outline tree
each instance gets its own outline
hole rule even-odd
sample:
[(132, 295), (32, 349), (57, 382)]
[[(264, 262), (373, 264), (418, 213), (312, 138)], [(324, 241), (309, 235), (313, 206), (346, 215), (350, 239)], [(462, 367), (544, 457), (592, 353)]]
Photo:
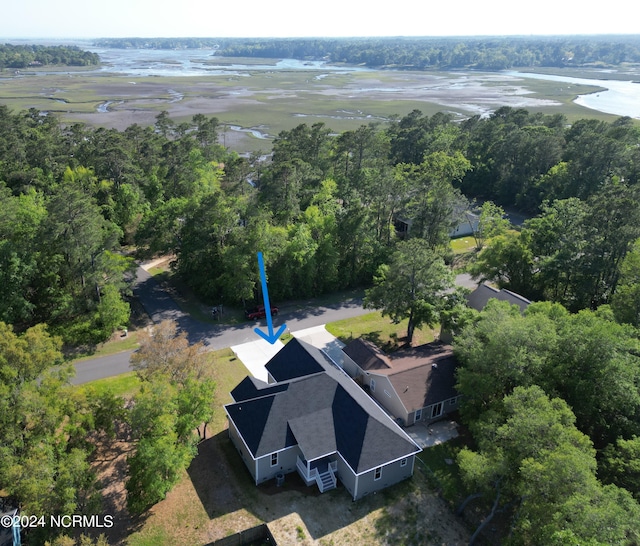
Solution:
[(138, 339), (140, 347), (131, 357), (132, 368), (136, 371), (142, 380), (148, 381), (157, 375), (164, 375), (172, 381), (184, 383), (189, 376), (199, 378), (203, 376), (206, 356), (202, 350), (204, 345), (200, 343), (189, 345), (186, 332), (178, 333), (176, 322), (169, 320), (165, 320), (154, 327), (150, 332), (144, 331), (140, 332)]
[[(89, 455), (85, 438), (91, 427), (91, 417), (87, 412), (83, 397), (77, 396), (68, 382), (71, 370), (62, 365), (61, 340), (50, 335), (44, 325), (33, 326), (21, 335), (16, 335), (9, 326), (0, 322), (0, 489), (17, 501), (24, 514), (42, 514), (57, 515), (77, 513), (90, 513), (96, 510), (96, 489), (95, 476), (90, 468)], [(34, 542), (41, 543), (49, 532), (48, 528), (35, 531), (29, 536)]]
[(194, 433), (204, 422), (202, 435), (198, 429), (198, 439), (206, 436), (206, 425), (213, 413), (212, 407), (214, 384), (211, 379), (198, 379), (192, 374), (181, 383), (167, 381), (167, 375), (158, 374), (143, 383), (140, 393), (135, 397), (133, 407), (130, 412), (130, 421), (133, 435), (136, 440), (135, 451), (128, 459), (128, 477), (126, 482), (128, 508), (137, 515), (164, 498), (166, 494), (176, 483), (195, 455), (197, 439)]
[(450, 155), (444, 152), (435, 152), (426, 156), (420, 165), (405, 165), (403, 169), (408, 185), (408, 201), (403, 212), (406, 217), (412, 219), (411, 235), (423, 238), (432, 249), (443, 248), (447, 247), (451, 232), (464, 218), (465, 202), (459, 190), (453, 187), (453, 182), (460, 180), (470, 167), (469, 161), (459, 152)]
[(464, 397), (462, 413), (470, 424), (486, 412), (500, 410), (503, 398), (519, 386), (527, 387), (540, 382), (544, 377), (547, 370), (547, 362), (558, 341), (555, 324), (544, 313), (534, 313), (526, 317), (522, 316), (518, 307), (494, 299), (490, 300), (475, 322), (468, 324), (454, 340), (454, 350), (462, 365), (457, 372), (457, 389)]
[(477, 220), (477, 224), (474, 224), (473, 218), (469, 218), (469, 222), (473, 230), (473, 235), (476, 242), (476, 250), (482, 250), (487, 239), (505, 234), (510, 225), (509, 221), (504, 216), (504, 209), (491, 201), (485, 201), (480, 208)]
[(496, 282), (500, 288), (505, 288), (535, 300), (534, 271), (534, 258), (525, 238), (520, 234), (508, 233), (493, 239), (491, 245), (482, 250), (476, 261), (470, 268), (470, 272), (473, 277), (482, 281), (489, 280)]
[[(480, 491), (491, 500), (491, 511), (470, 539), (472, 544), (481, 531), (499, 511), (505, 511), (513, 517), (513, 532), (507, 541), (511, 544), (559, 544), (559, 538), (565, 532), (579, 543), (624, 544), (638, 540), (640, 536), (640, 508), (624, 490), (600, 485), (595, 476), (596, 463), (595, 452), (588, 438), (575, 427), (575, 418), (568, 405), (559, 398), (549, 399), (539, 386), (515, 387), (512, 394), (504, 398), (501, 413), (486, 415), (476, 437), (478, 452), (465, 448), (459, 454), (458, 459), (464, 482), (474, 491)], [(588, 515), (581, 514), (580, 506), (588, 507)], [(625, 517), (627, 511), (634, 516)]]
[(407, 341), (411, 345), (415, 328), (419, 328), (423, 324), (433, 325), (439, 321), (440, 313), (443, 308), (443, 293), (453, 286), (454, 275), (445, 264), (441, 256), (434, 251), (429, 244), (418, 238), (399, 243), (388, 264), (380, 266), (374, 280), (374, 287), (366, 291), (364, 307), (381, 309), (383, 315), (388, 316), (396, 323), (408, 318)]
[(637, 328), (640, 327), (640, 239), (638, 239), (626, 255), (620, 266), (620, 277), (614, 294), (611, 301), (611, 306), (616, 318), (619, 322), (633, 325)]
[(627, 440), (620, 438), (613, 444), (609, 444), (604, 450), (600, 467), (600, 471), (603, 481), (614, 484), (627, 490), (635, 496), (636, 500), (640, 500), (640, 437), (635, 435)]

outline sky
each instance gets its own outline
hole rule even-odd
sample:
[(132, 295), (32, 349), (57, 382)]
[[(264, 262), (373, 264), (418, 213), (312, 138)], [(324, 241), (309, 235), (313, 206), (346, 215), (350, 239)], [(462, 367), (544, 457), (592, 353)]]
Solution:
[(540, 0), (516, 3), (511, 0), (389, 0), (375, 3), (371, 0), (324, 0), (320, 2), (297, 0), (10, 0), (0, 11), (0, 38), (191, 37), (210, 37), (399, 36), (530, 35), (567, 34), (640, 34), (640, 19), (631, 12), (633, 3), (628, 0), (609, 0), (601, 3), (585, 2), (581, 3), (558, 0)]

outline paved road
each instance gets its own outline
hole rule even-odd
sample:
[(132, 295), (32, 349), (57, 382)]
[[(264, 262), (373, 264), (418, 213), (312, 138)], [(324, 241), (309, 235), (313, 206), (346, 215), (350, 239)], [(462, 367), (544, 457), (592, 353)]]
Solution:
[[(136, 280), (133, 287), (134, 294), (138, 297), (147, 312), (154, 322), (170, 319), (175, 320), (181, 330), (186, 331), (191, 342), (202, 342), (212, 350), (225, 348), (256, 340), (257, 336), (254, 331), (256, 324), (266, 328), (266, 321), (253, 322), (240, 325), (211, 325), (196, 320), (181, 310), (167, 292), (161, 288), (152, 276), (139, 266)], [(274, 329), (286, 322), (288, 330), (293, 332), (344, 319), (355, 317), (370, 312), (362, 307), (362, 301), (357, 298), (334, 305), (287, 312), (286, 307), (273, 319)], [(72, 380), (72, 384), (80, 384), (130, 371), (129, 360), (133, 350), (112, 355), (83, 361), (75, 364), (76, 374)], [(476, 284), (468, 274), (457, 275), (456, 284), (474, 289)]]

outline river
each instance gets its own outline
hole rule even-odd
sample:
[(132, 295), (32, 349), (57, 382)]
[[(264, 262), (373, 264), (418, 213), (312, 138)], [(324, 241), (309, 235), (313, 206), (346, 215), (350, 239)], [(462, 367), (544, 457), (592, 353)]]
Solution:
[[(248, 71), (279, 70), (311, 70), (327, 72), (359, 72), (372, 70), (361, 66), (335, 66), (322, 61), (302, 61), (294, 59), (282, 59), (269, 63), (244, 64), (230, 63), (227, 59), (215, 55), (215, 50), (163, 50), (94, 48), (85, 44), (85, 48), (99, 54), (103, 63), (99, 71), (142, 76), (210, 76), (214, 75), (237, 76), (248, 75)], [(509, 76), (526, 79), (537, 79), (602, 87), (604, 91), (578, 96), (574, 102), (581, 106), (601, 112), (640, 119), (640, 82), (603, 79), (592, 79), (512, 71), (504, 71)]]
[(574, 102), (581, 106), (602, 112), (622, 116), (628, 116), (633, 118), (640, 119), (640, 84), (633, 81), (627, 81), (600, 79), (587, 79), (564, 76), (509, 71), (505, 74), (518, 77), (594, 86), (605, 88), (606, 90), (578, 96)]

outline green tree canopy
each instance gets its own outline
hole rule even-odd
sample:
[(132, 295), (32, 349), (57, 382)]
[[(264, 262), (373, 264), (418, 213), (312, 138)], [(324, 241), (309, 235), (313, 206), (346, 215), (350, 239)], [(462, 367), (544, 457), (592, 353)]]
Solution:
[(399, 243), (388, 264), (381, 265), (374, 279), (375, 286), (366, 292), (364, 303), (365, 307), (381, 309), (383, 314), (390, 316), (395, 323), (408, 318), (407, 343), (411, 343), (415, 329), (424, 324), (432, 326), (439, 321), (440, 313), (444, 307), (443, 293), (453, 286), (454, 275), (445, 264), (441, 256), (436, 253), (426, 241), (416, 238)]

